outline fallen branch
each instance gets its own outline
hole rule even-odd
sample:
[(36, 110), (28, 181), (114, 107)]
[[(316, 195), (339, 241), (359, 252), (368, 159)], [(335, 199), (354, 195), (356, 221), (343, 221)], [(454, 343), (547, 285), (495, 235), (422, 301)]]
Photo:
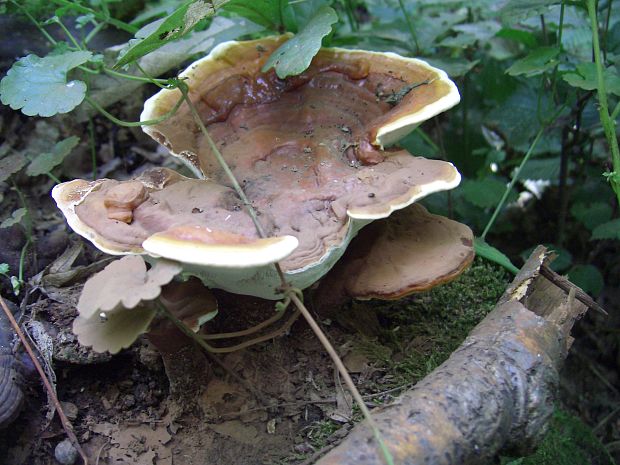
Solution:
[(45, 373), (25, 336), (1, 295), (0, 298), (0, 305), (4, 311), (14, 330), (18, 336), (39, 374), (47, 392), (49, 397), (53, 402), (63, 427), (69, 439), (80, 455), (83, 461), (83, 465), (88, 465), (88, 459), (80, 445), (70, 422), (66, 416), (56, 395)]
[[(439, 465), (481, 464), (491, 459), (501, 450), (525, 453), (538, 444), (544, 435), (547, 423), (553, 411), (560, 368), (573, 341), (570, 331), (574, 323), (587, 311), (587, 307), (575, 299), (575, 290), (566, 293), (542, 275), (541, 269), (547, 258), (546, 249), (538, 246), (492, 312), (470, 333), (464, 342), (445, 363), (394, 402), (373, 416), (396, 463)], [(381, 462), (371, 438), (374, 433), (363, 423), (354, 428), (345, 441), (316, 463), (323, 465), (334, 464), (376, 464)]]

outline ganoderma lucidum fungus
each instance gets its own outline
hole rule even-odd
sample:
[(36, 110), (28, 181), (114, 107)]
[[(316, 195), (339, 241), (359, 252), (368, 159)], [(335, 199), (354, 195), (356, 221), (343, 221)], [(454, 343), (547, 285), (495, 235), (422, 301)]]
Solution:
[[(179, 76), (189, 85), (189, 95), (216, 145), (241, 184), (269, 238), (260, 238), (248, 213), (217, 162), (185, 103), (170, 120), (143, 129), (189, 167), (197, 179), (190, 179), (168, 169), (153, 169), (130, 181), (99, 180), (93, 182), (78, 180), (56, 186), (53, 195), (72, 228), (104, 251), (113, 254), (143, 254), (154, 259), (162, 257), (181, 262), (186, 275), (198, 276), (205, 285), (233, 292), (277, 299), (280, 281), (272, 264), (279, 261), (289, 283), (302, 290), (318, 280), (333, 266), (362, 227), (410, 205), (428, 194), (457, 187), (461, 177), (451, 163), (415, 157), (403, 150), (383, 150), (425, 120), (457, 104), (460, 94), (445, 73), (422, 61), (385, 53), (338, 49), (322, 49), (304, 74), (281, 80), (271, 71), (260, 71), (270, 54), (287, 39), (287, 35), (244, 42), (230, 42), (219, 45), (206, 57), (194, 63)], [(180, 96), (179, 90), (162, 90), (146, 102), (141, 120), (157, 118), (170, 110)]]

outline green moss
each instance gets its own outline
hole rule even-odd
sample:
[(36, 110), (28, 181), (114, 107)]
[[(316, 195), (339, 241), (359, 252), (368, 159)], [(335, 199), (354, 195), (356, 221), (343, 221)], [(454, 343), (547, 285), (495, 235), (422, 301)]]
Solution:
[(414, 382), (427, 375), (445, 360), (460, 345), (467, 335), (484, 317), (494, 306), (510, 281), (510, 276), (501, 268), (477, 258), (472, 267), (454, 281), (427, 292), (394, 302), (369, 302), (361, 305), (372, 305), (383, 325), (383, 332), (376, 338), (366, 338), (356, 343), (357, 350), (367, 355), (376, 365), (386, 369), (392, 377), (392, 382), (388, 385), (382, 384), (382, 389)]
[(556, 410), (550, 425), (550, 429), (535, 454), (517, 459), (511, 458), (502, 458), (501, 465), (613, 465), (614, 461), (589, 427), (583, 423), (580, 419), (561, 410)]

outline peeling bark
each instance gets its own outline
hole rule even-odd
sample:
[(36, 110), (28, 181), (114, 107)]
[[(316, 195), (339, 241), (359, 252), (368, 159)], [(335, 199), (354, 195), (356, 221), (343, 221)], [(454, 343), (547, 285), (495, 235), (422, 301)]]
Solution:
[[(540, 268), (546, 259), (546, 249), (538, 247), (492, 311), (471, 333), (450, 358), (412, 389), (399, 397), (392, 405), (376, 410), (373, 415), (396, 464), (422, 464), (443, 465), (480, 464), (491, 459), (501, 450), (527, 452), (540, 442), (546, 431), (546, 425), (553, 411), (561, 365), (573, 341), (569, 333), (575, 321), (585, 314), (587, 307), (575, 300), (572, 290), (568, 295), (540, 275)], [(383, 463), (371, 431), (364, 423), (354, 428), (345, 441), (317, 462), (321, 465), (372, 464)]]

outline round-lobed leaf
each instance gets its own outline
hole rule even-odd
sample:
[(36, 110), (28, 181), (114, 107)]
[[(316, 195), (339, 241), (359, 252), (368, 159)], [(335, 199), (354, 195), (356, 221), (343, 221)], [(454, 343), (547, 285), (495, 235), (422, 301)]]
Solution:
[(148, 272), (145, 263), (141, 256), (131, 255), (111, 263), (100, 272), (89, 279), (84, 287), (77, 307), (81, 317), (88, 320), (99, 312), (110, 312), (120, 308), (133, 309), (142, 301), (155, 299), (160, 295), (162, 286), (168, 283), (181, 271), (181, 267), (173, 261), (159, 260)]
[(47, 56), (42, 58), (33, 54), (26, 56), (15, 62), (7, 74), (0, 82), (0, 99), (4, 105), (9, 105), (12, 109), (21, 110), (26, 116), (36, 116), (49, 117), (59, 113), (68, 113), (82, 102), (85, 96), (87, 87), (83, 81), (74, 80), (67, 82), (67, 72), (72, 69), (88, 61), (92, 56), (92, 52), (82, 51), (76, 51), (55, 55)]

